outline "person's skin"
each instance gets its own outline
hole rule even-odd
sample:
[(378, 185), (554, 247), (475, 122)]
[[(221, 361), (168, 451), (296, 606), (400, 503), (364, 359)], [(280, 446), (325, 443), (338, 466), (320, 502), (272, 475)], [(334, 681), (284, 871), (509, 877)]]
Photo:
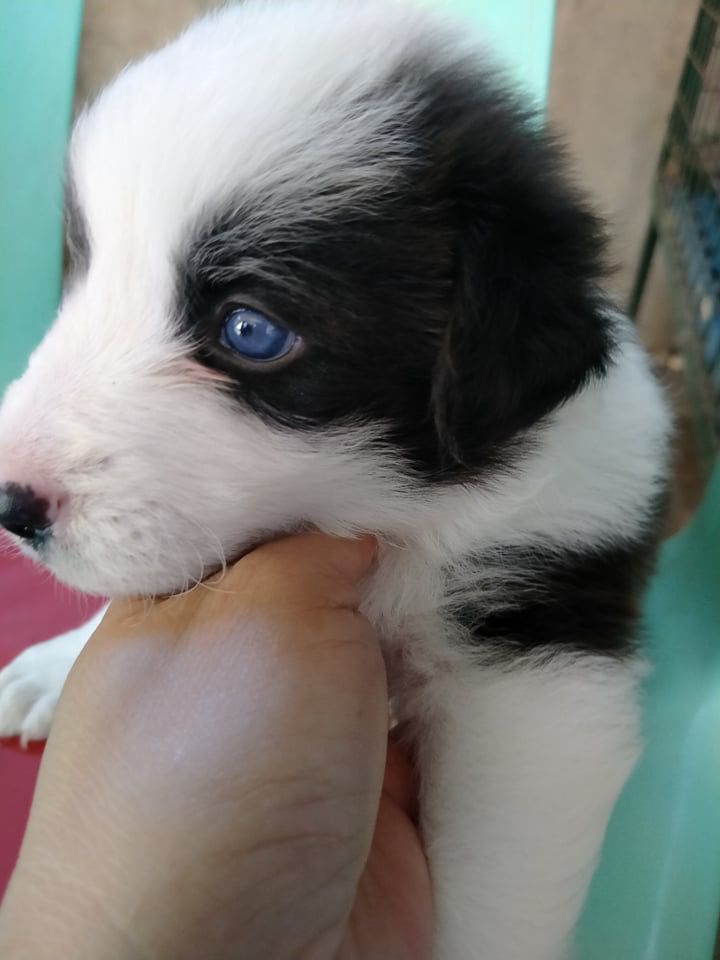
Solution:
[(114, 603), (68, 678), (44, 757), (24, 845), (0, 915), (0, 955), (5, 960), (326, 960), (426, 960), (430, 957), (431, 899), (428, 871), (413, 818), (413, 784), (408, 762), (392, 743), (387, 751), (387, 702), (385, 672), (376, 635), (357, 609), (357, 586), (373, 564), (372, 540), (349, 542), (308, 534), (266, 545), (243, 558), (217, 583), (168, 600)]

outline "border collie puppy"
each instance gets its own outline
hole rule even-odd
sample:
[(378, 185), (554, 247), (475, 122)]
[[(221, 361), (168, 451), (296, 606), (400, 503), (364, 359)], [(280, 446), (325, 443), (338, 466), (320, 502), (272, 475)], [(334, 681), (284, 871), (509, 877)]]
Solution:
[[(0, 519), (17, 544), (69, 585), (107, 596), (181, 591), (257, 542), (307, 526), (344, 536), (373, 532), (382, 544), (377, 572), (366, 585), (363, 609), (384, 639), (396, 715), (412, 730), (421, 781), (421, 821), (436, 894), (436, 960), (561, 960), (585, 895), (613, 804), (639, 752), (637, 605), (655, 550), (666, 478), (669, 424), (666, 406), (631, 327), (602, 294), (602, 229), (568, 181), (557, 149), (540, 124), (459, 28), (422, 9), (376, 0), (287, 0), (281, 3), (250, 1), (201, 19), (172, 44), (125, 70), (77, 121), (68, 160), (68, 238), (75, 264), (58, 316), (21, 379), (9, 387), (0, 414)], [(65, 675), (93, 624), (30, 649), (0, 674), (0, 733), (42, 738)]]

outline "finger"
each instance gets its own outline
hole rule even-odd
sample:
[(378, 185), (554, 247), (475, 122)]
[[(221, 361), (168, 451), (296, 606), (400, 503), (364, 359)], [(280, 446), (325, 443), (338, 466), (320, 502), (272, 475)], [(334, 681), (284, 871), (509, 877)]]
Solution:
[(232, 589), (237, 585), (252, 582), (253, 593), (265, 591), (279, 599), (286, 599), (293, 595), (313, 606), (326, 606), (332, 608), (356, 608), (358, 603), (358, 585), (371, 570), (377, 551), (376, 541), (371, 535), (353, 539), (339, 538), (313, 532), (280, 539), (260, 547), (244, 557), (230, 570), (222, 582), (224, 587)]
[(383, 785), (383, 792), (388, 796), (412, 818), (415, 818), (417, 806), (417, 780), (414, 768), (405, 750), (391, 736), (388, 740), (385, 774)]
[(307, 533), (277, 540), (252, 551), (210, 584), (210, 588), (152, 601), (134, 598), (113, 601), (90, 646), (94, 649), (130, 632), (147, 632), (159, 629), (165, 635), (184, 636), (189, 625), (200, 615), (207, 629), (219, 619), (225, 625), (239, 622), (249, 612), (271, 623), (288, 616), (301, 623), (307, 614), (321, 611), (356, 610), (359, 602), (358, 583), (372, 566), (377, 548), (374, 538), (341, 539), (317, 533)]

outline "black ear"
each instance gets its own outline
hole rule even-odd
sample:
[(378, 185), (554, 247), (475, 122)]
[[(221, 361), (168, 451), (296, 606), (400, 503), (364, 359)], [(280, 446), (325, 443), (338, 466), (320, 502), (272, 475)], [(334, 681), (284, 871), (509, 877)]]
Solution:
[(523, 110), (511, 94), (475, 79), (475, 85), (459, 98), (447, 90), (443, 106), (438, 99), (437, 127), (449, 177), (455, 232), (454, 296), (451, 316), (444, 338), (433, 381), (433, 414), (446, 462), (476, 466), (500, 443), (538, 421), (579, 389), (591, 376), (603, 374), (611, 351), (610, 319), (599, 288), (605, 238), (600, 224), (566, 178), (562, 154), (534, 117)]

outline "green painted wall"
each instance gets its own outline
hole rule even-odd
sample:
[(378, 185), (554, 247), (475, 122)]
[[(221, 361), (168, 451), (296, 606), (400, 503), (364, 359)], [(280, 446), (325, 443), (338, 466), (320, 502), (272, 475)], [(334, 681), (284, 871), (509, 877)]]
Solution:
[(63, 158), (73, 96), (76, 56), (82, 13), (82, 0), (2, 0), (0, 7), (0, 211), (0, 390), (23, 371), (28, 355), (51, 320), (57, 305), (61, 283)]

